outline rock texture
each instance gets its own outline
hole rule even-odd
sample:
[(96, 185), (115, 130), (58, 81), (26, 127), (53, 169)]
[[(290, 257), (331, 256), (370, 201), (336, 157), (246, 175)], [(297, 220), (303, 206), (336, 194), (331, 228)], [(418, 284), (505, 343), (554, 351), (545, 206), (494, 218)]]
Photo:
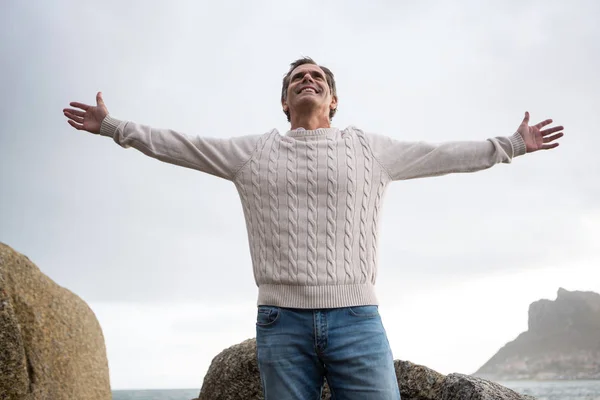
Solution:
[(111, 399), (108, 367), (103, 334), (94, 313), (78, 296), (56, 284), (39, 270), (28, 258), (0, 242), (0, 400), (65, 400), (69, 399), (102, 400)]
[(445, 388), (441, 400), (485, 400), (523, 400), (527, 399), (536, 400), (531, 396), (521, 395), (500, 385), (500, 384), (475, 377), (459, 374), (451, 374), (446, 377), (444, 384)]
[(504, 346), (473, 375), (494, 380), (516, 380), (520, 379), (537, 380), (582, 379), (600, 379), (600, 294), (590, 292), (570, 291), (560, 288), (555, 301), (541, 300), (532, 303), (529, 308), (528, 330)]
[[(533, 399), (532, 397), (520, 395), (513, 391), (498, 384), (481, 379), (458, 374), (453, 374), (445, 376), (425, 367), (405, 361), (395, 360), (395, 366), (400, 388), (402, 400), (520, 400)], [(256, 339), (250, 339), (224, 350), (214, 358), (206, 375), (198, 398), (193, 400), (254, 400), (263, 399), (261, 386), (256, 358)], [(328, 387), (325, 384), (322, 399), (331, 399)]]

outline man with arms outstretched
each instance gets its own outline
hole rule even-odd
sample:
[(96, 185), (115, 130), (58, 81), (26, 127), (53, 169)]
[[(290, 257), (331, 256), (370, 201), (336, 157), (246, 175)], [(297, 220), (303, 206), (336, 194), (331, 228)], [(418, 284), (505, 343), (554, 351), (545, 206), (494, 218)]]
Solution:
[(74, 128), (109, 137), (122, 147), (132, 147), (159, 160), (208, 173), (231, 181), (236, 185), (244, 211), (255, 280), (258, 287), (256, 331), (259, 369), (266, 400), (315, 400), (320, 398), (325, 377), (336, 400), (399, 400), (400, 395), (389, 343), (379, 314), (376, 293), (378, 225), (382, 201), (387, 185), (393, 181), (483, 170), (531, 152), (555, 148), (563, 126), (543, 129), (553, 121), (546, 120), (530, 127), (527, 111), (517, 131), (508, 136), (491, 137), (485, 140), (435, 144), (401, 141), (351, 127), (341, 130), (330, 126), (338, 104), (334, 77), (330, 70), (306, 57), (292, 63), (282, 82), (281, 105), (292, 127), (283, 135), (275, 129), (262, 134), (221, 139), (190, 135), (112, 118), (98, 92), (95, 106), (74, 102), (63, 113)]

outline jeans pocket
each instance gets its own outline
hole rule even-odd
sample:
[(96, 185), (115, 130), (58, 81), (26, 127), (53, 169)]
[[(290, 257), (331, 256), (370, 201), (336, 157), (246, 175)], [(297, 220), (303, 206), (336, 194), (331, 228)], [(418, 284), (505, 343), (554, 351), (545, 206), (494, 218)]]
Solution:
[(367, 305), (363, 306), (359, 306), (349, 307), (349, 311), (352, 316), (366, 318), (370, 318), (379, 316), (378, 306), (376, 305)]
[(272, 325), (278, 320), (281, 313), (280, 307), (270, 306), (258, 306), (256, 325), (259, 326), (264, 327)]

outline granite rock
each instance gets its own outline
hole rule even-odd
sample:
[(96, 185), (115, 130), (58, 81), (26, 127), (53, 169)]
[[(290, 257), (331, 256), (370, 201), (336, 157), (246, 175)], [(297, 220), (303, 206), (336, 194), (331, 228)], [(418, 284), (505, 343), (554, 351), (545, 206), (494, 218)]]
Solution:
[(70, 399), (107, 400), (112, 398), (109, 379), (107, 359), (103, 334), (95, 315), (85, 302), (70, 291), (56, 284), (25, 256), (0, 242), (0, 400), (65, 400)]
[[(395, 368), (398, 379), (402, 400), (526, 400), (534, 398), (518, 394), (512, 390), (495, 383), (478, 378), (457, 374), (453, 374), (446, 376), (424, 366), (411, 363), (407, 361), (395, 360)], [(214, 358), (205, 377), (199, 396), (196, 400), (255, 400), (264, 399), (261, 386), (256, 356), (256, 339), (250, 339), (225, 349)], [(325, 382), (322, 399), (331, 399), (328, 386)]]

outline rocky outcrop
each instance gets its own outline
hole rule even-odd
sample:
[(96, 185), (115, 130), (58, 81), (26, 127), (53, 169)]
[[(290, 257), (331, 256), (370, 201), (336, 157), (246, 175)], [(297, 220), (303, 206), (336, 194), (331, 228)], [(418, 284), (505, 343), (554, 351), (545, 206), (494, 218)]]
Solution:
[(104, 338), (99, 324), (94, 314), (84, 301), (70, 291), (59, 286), (39, 270), (27, 257), (0, 242), (0, 400), (65, 400), (69, 399), (102, 400), (111, 399), (111, 394)]
[[(520, 395), (513, 391), (498, 384), (481, 379), (460, 374), (442, 375), (428, 368), (405, 361), (395, 360), (395, 367), (401, 393), (402, 400), (520, 400), (533, 399), (532, 397)], [(263, 399), (256, 357), (256, 339), (250, 339), (224, 350), (214, 358), (205, 377), (199, 396), (196, 400), (254, 400)], [(322, 399), (331, 399), (327, 385), (325, 385)]]
[(540, 300), (530, 304), (529, 311), (528, 330), (504, 346), (473, 375), (495, 380), (516, 380), (520, 379), (535, 380), (584, 379), (600, 379), (600, 295), (593, 292), (570, 291), (560, 288), (556, 300)]

